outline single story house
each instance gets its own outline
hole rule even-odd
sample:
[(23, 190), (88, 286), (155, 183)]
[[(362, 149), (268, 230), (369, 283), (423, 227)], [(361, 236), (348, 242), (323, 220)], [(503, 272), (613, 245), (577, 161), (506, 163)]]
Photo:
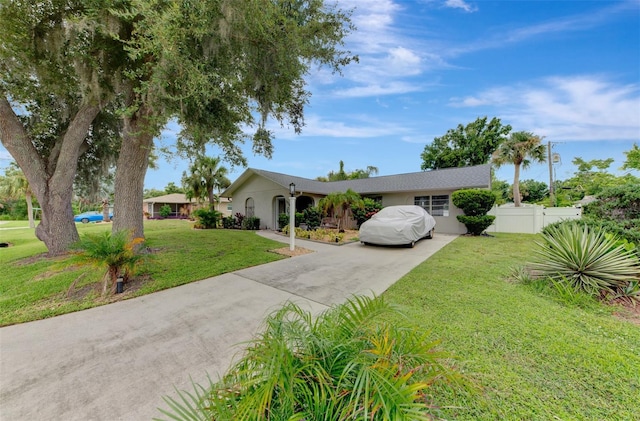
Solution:
[[(179, 193), (165, 195), (146, 199), (143, 200), (143, 212), (148, 213), (148, 217), (155, 218), (160, 216), (160, 208), (167, 204), (171, 209), (170, 217), (187, 217), (196, 209), (201, 206), (194, 200), (187, 199), (185, 194)], [(222, 198), (215, 204), (215, 208), (225, 216), (231, 216), (231, 201), (227, 198)]]
[(477, 188), (489, 189), (491, 185), (491, 169), (489, 164), (475, 166), (426, 171), (342, 181), (325, 182), (274, 172), (250, 168), (238, 177), (220, 196), (232, 199), (232, 212), (260, 218), (260, 229), (278, 229), (278, 214), (288, 213), (289, 185), (294, 182), (296, 195), (296, 211), (301, 212), (308, 207), (317, 206), (320, 199), (333, 192), (352, 190), (364, 197), (369, 197), (379, 201), (383, 206), (414, 204), (424, 207), (437, 221), (436, 230), (443, 233), (464, 234), (467, 229), (455, 217), (464, 213), (452, 204), (451, 195), (456, 189)]

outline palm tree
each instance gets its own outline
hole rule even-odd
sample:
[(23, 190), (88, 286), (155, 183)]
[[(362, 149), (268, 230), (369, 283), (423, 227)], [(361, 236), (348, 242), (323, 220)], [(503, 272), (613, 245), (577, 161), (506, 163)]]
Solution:
[(332, 192), (319, 201), (319, 206), (325, 214), (333, 216), (337, 219), (337, 228), (340, 229), (343, 224), (341, 224), (342, 220), (343, 220), (351, 215), (351, 208), (353, 204), (360, 208), (364, 207), (364, 203), (360, 195), (351, 189), (347, 189), (347, 192)]
[(2, 185), (0, 185), (0, 191), (8, 197), (18, 198), (24, 195), (26, 200), (29, 225), (30, 228), (35, 228), (35, 224), (33, 215), (32, 192), (30, 188), (29, 183), (22, 171), (15, 162), (11, 162), (9, 167), (5, 171), (5, 177), (2, 178)]
[(216, 196), (213, 191), (227, 188), (231, 183), (227, 176), (228, 170), (225, 166), (220, 166), (221, 159), (217, 157), (198, 156), (190, 167), (190, 174), (183, 173), (183, 184), (185, 188), (187, 199), (196, 198), (199, 202), (208, 199), (209, 203), (209, 209), (214, 211), (215, 207)]
[(494, 165), (499, 168), (503, 164), (509, 163), (515, 165), (513, 188), (514, 203), (517, 208), (521, 203), (519, 184), (520, 168), (527, 169), (532, 162), (546, 162), (546, 146), (541, 143), (542, 138), (529, 132), (522, 131), (512, 133), (508, 139), (503, 142), (493, 154), (492, 161)]

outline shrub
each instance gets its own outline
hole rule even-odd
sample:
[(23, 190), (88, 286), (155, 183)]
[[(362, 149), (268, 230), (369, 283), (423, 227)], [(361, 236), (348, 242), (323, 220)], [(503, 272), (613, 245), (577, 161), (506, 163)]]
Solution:
[(198, 209), (192, 213), (196, 219), (195, 228), (206, 229), (212, 229), (217, 228), (220, 219), (222, 214), (218, 211), (214, 210), (202, 209)]
[(463, 210), (464, 214), (468, 216), (479, 216), (486, 215), (489, 210), (493, 207), (496, 199), (495, 194), (489, 190), (473, 189), (468, 189), (464, 190), (459, 190), (452, 193), (452, 201), (455, 206)]
[(352, 206), (352, 211), (353, 215), (357, 222), (358, 226), (359, 226), (367, 220), (369, 219), (376, 213), (382, 209), (382, 205), (378, 202), (373, 199), (369, 198), (363, 198), (364, 207)]
[(238, 212), (235, 215), (236, 222), (237, 226), (242, 227), (244, 227), (244, 224), (243, 224), (245, 217), (242, 213)]
[(280, 230), (284, 230), (282, 229), (289, 224), (289, 214), (283, 212), (278, 215), (278, 225)]
[[(631, 183), (605, 189), (597, 195), (597, 200), (585, 206), (583, 212), (583, 220), (596, 221), (608, 231), (637, 244), (640, 244), (640, 185), (636, 183)], [(597, 222), (590, 222), (594, 224)]]
[(457, 215), (457, 220), (464, 224), (469, 234), (476, 235), (482, 234), (495, 220), (495, 216), (485, 215), (492, 207), (495, 203), (496, 197), (493, 191), (476, 189), (456, 190), (452, 195), (452, 200), (454, 205), (463, 210), (464, 215)]
[(305, 224), (307, 224), (308, 228), (312, 230), (315, 229), (321, 225), (322, 218), (322, 214), (321, 210), (317, 207), (308, 207), (303, 211), (303, 215), (302, 219)]
[(640, 264), (633, 251), (625, 250), (624, 245), (616, 245), (617, 240), (615, 236), (609, 236), (601, 229), (592, 229), (585, 225), (581, 226), (576, 224), (564, 224), (550, 228), (542, 235), (543, 242), (537, 242), (538, 247), (534, 251), (535, 259), (531, 266), (537, 276), (544, 277), (556, 282), (568, 282), (574, 289), (583, 291), (592, 295), (613, 295), (628, 287), (629, 283), (638, 281), (640, 274)]
[(222, 224), (223, 228), (227, 229), (231, 229), (235, 228), (236, 224), (236, 221), (234, 217), (232, 216), (222, 217)]
[(251, 217), (247, 217), (243, 219), (242, 225), (242, 229), (249, 230), (259, 230), (260, 228), (260, 218), (253, 216)]
[(159, 213), (162, 218), (166, 218), (171, 215), (171, 207), (167, 204), (166, 204), (159, 208)]
[(396, 313), (383, 300), (363, 297), (355, 297), (320, 314), (317, 318), (294, 303), (288, 303), (267, 318), (261, 333), (219, 382), (210, 384), (208, 389), (194, 384), (195, 393), (180, 393), (181, 400), (164, 397), (171, 410), (160, 410), (173, 419), (296, 420), (431, 420), (425, 395), (435, 381), (452, 382), (457, 376), (442, 364), (447, 356), (434, 350), (437, 343), (429, 339), (429, 335), (402, 321), (389, 322), (388, 316)]
[(464, 224), (467, 229), (468, 233), (476, 236), (480, 235), (492, 224), (495, 219), (495, 216), (489, 215), (476, 216), (458, 215), (457, 218), (460, 222)]

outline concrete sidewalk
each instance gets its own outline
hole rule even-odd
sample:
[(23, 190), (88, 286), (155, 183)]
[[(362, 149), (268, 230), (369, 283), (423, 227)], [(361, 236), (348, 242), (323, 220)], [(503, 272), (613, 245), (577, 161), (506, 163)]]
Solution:
[[(312, 253), (242, 270), (137, 298), (45, 320), (0, 328), (0, 420), (147, 420), (161, 415), (157, 408), (166, 408), (161, 396), (175, 396), (174, 388), (190, 390), (190, 379), (205, 385), (207, 372), (214, 380), (226, 370), (235, 354), (241, 350), (239, 343), (251, 339), (265, 316), (287, 300), (293, 300), (316, 313), (354, 294), (380, 294), (401, 277), (456, 237), (437, 233), (434, 239), (420, 241), (413, 249), (369, 247), (357, 243), (337, 246), (296, 239), (296, 245), (313, 250)], [(264, 236), (287, 243), (287, 238), (271, 232), (259, 232)]]

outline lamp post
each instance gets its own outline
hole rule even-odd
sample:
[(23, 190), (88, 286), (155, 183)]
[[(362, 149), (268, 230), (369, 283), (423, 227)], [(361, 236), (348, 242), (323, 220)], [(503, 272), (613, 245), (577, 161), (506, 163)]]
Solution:
[(290, 240), (290, 251), (295, 251), (295, 192), (295, 185), (292, 181), (289, 186), (290, 198), (289, 208), (290, 212), (289, 224)]

